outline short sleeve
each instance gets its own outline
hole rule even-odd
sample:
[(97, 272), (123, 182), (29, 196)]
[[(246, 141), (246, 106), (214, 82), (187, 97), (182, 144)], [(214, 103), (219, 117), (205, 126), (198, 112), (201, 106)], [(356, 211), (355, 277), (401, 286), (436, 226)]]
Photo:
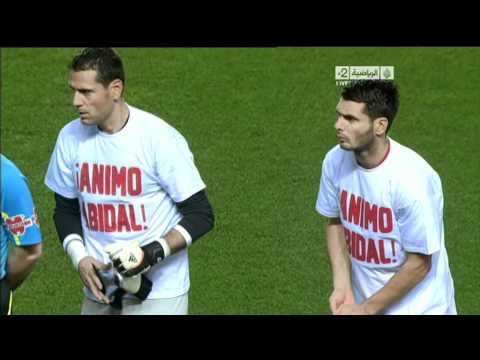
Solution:
[(68, 139), (66, 137), (65, 131), (62, 130), (59, 135), (53, 152), (50, 161), (45, 178), (45, 184), (53, 191), (67, 198), (73, 199), (78, 197), (78, 191), (75, 182), (75, 165), (72, 160), (70, 154), (70, 147), (73, 145), (68, 143)]
[(412, 181), (405, 181), (400, 189), (403, 205), (398, 209), (396, 209), (396, 216), (403, 247), (408, 252), (412, 252), (430, 255), (440, 250), (443, 237), (443, 197), (440, 179), (436, 176), (431, 176), (418, 180), (412, 187)]
[(334, 177), (332, 165), (332, 160), (328, 153), (323, 162), (322, 167), (322, 171), (319, 191), (316, 204), (316, 209), (321, 215), (332, 218), (341, 216), (340, 215), (339, 203), (337, 198), (338, 194), (338, 190), (334, 182)]
[(15, 246), (28, 246), (38, 244), (42, 241), (41, 233), (33, 199), (29, 186), (27, 178), (15, 167), (10, 167), (2, 177), (2, 223), (14, 240)]
[(169, 127), (165, 136), (161, 137), (161, 141), (154, 144), (156, 156), (155, 161), (156, 173), (160, 184), (176, 203), (182, 202), (198, 192), (206, 188), (206, 186), (201, 177), (194, 163), (194, 158), (184, 137), (177, 131), (173, 128)]

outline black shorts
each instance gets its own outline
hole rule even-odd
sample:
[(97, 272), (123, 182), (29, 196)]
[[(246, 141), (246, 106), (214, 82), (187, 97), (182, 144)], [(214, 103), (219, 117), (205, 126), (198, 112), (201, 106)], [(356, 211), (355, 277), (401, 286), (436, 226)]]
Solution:
[(11, 313), (12, 301), (12, 292), (7, 282), (6, 278), (3, 278), (0, 282), (0, 315), (10, 315)]

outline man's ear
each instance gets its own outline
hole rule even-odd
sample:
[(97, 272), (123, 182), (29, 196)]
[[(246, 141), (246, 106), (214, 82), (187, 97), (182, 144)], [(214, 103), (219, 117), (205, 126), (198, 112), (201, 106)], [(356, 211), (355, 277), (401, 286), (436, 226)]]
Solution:
[(116, 79), (112, 81), (109, 86), (109, 89), (114, 100), (114, 101), (118, 101), (122, 96), (123, 94), (124, 86), (123, 81), (119, 79)]
[(389, 122), (387, 118), (385, 117), (379, 117), (374, 120), (374, 127), (375, 135), (380, 136), (386, 134)]

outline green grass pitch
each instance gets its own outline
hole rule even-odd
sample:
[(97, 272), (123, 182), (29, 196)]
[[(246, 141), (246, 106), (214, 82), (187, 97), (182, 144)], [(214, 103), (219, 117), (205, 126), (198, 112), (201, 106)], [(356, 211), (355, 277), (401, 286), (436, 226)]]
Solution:
[[(158, 115), (178, 129), (188, 140), (216, 211), (216, 229), (189, 249), (191, 268), (190, 314), (327, 314), (331, 280), (325, 245), (324, 220), (314, 211), (323, 157), (336, 142), (333, 127), (340, 88), (335, 85), (334, 70), (336, 65), (393, 65), (401, 96), (400, 112), (389, 134), (392, 138), (420, 153), (441, 175), (445, 198), (445, 239), (455, 284), (457, 307), (460, 314), (480, 314), (480, 234), (477, 222), (480, 213), (479, 106), (480, 83), (478, 77), (479, 48), (289, 48), (159, 49), (119, 48), (127, 73), (126, 101), (130, 104)], [(78, 314), (83, 297), (80, 278), (74, 271), (57, 238), (52, 219), (53, 195), (42, 183), (59, 129), (75, 117), (69, 86), (67, 64), (78, 49), (71, 48), (1, 49), (1, 151), (19, 166), (29, 179), (39, 213), (44, 240), (44, 255), (33, 274), (15, 294), (14, 308), (15, 314)]]

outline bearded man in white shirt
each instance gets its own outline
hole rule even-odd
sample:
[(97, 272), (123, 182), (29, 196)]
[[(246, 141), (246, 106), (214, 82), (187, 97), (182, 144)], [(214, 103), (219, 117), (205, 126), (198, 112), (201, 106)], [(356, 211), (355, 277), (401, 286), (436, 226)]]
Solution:
[(328, 152), (323, 162), (320, 188), (315, 209), (328, 219), (326, 230), (327, 245), (333, 277), (333, 291), (329, 299), (331, 312), (335, 314), (456, 314), (453, 283), (444, 240), (442, 184), (439, 175), (419, 154), (395, 141), (387, 135), (399, 108), (399, 93), (393, 81), (373, 80), (354, 81), (344, 89), (336, 109), (337, 117), (335, 128), (339, 144)]

